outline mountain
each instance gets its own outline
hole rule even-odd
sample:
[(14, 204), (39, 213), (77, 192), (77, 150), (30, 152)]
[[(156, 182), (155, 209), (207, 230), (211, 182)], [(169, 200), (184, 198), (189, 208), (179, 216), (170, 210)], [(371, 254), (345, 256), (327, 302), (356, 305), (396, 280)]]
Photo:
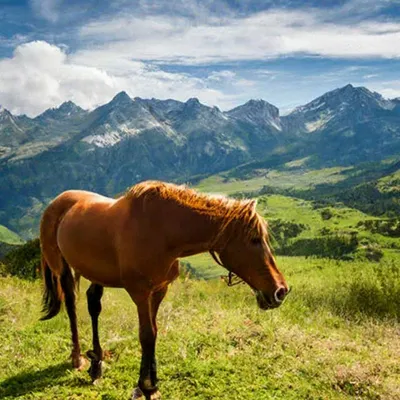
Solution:
[(139, 180), (154, 178), (173, 180), (186, 180), (194, 175), (214, 173), (254, 159), (260, 155), (265, 156), (272, 152), (276, 145), (276, 128), (266, 122), (264, 127), (257, 127), (257, 135), (266, 146), (255, 146), (252, 131), (242, 125), (240, 121), (214, 107), (205, 106), (194, 98), (187, 101), (131, 99), (125, 92), (121, 92), (108, 103), (90, 112), (85, 111), (70, 103), (64, 104), (56, 109), (48, 110), (34, 119), (27, 119), (25, 132), (32, 139), (11, 146), (7, 156), (0, 159), (0, 221), (26, 237), (32, 236), (31, 230), (46, 203), (58, 193), (69, 188), (80, 188), (99, 192), (110, 195), (123, 191)]
[(57, 108), (50, 109), (33, 119), (24, 116), (14, 116), (6, 110), (0, 111), (0, 167), (4, 162), (11, 163), (24, 159), (29, 159), (47, 151), (65, 141), (83, 128), (83, 122), (88, 112), (73, 103), (70, 101), (62, 104)]
[(0, 157), (5, 156), (9, 152), (11, 148), (16, 147), (22, 143), (29, 140), (26, 130), (21, 126), (19, 126), (18, 117), (14, 117), (9, 111), (4, 108), (0, 106)]
[(352, 125), (356, 123), (362, 123), (374, 118), (380, 113), (386, 110), (392, 110), (395, 106), (394, 101), (386, 100), (379, 94), (371, 91), (363, 87), (356, 88), (349, 84), (342, 88), (329, 92), (307, 104), (297, 108), (287, 116), (286, 120), (289, 121), (295, 120), (298, 125), (298, 129), (307, 132), (314, 132), (323, 129), (336, 127), (341, 128)]
[(400, 100), (387, 100), (368, 89), (348, 86), (329, 92), (285, 116), (280, 116), (278, 108), (263, 100), (252, 100), (227, 112), (201, 104), (195, 97), (185, 101), (131, 98), (124, 92), (117, 94), (110, 102), (91, 111), (86, 111), (69, 101), (32, 119), (25, 116), (14, 116), (6, 110), (0, 109), (0, 223), (27, 237), (34, 235), (38, 219), (46, 203), (58, 193), (70, 188), (92, 190), (111, 196), (144, 179), (159, 179), (185, 181), (242, 165), (275, 165), (299, 158), (307, 158), (309, 166), (349, 165), (363, 161), (379, 160), (400, 153)]
[(399, 106), (396, 101), (384, 99), (380, 94), (370, 91), (363, 87), (354, 87), (350, 84), (346, 86), (329, 92), (307, 104), (297, 108), (288, 115), (282, 118), (283, 130), (294, 132), (300, 140), (299, 154), (316, 156), (319, 163), (323, 159), (326, 164), (338, 164), (349, 165), (360, 162), (381, 159), (388, 155), (398, 154), (400, 150), (400, 117)]
[(52, 108), (47, 110), (39, 116), (35, 118), (36, 121), (40, 121), (42, 123), (48, 123), (58, 121), (64, 121), (68, 120), (70, 121), (75, 118), (86, 115), (88, 113), (80, 107), (75, 104), (71, 101), (63, 102), (58, 108)]
[(248, 134), (250, 141), (253, 154), (258, 158), (262, 158), (265, 154), (265, 149), (287, 145), (290, 140), (291, 136), (290, 132), (283, 133), (282, 124), (278, 108), (271, 104), (261, 99), (259, 100), (252, 100), (225, 113), (231, 119), (243, 129)]
[(276, 130), (280, 131), (282, 130), (280, 118), (279, 113), (279, 109), (273, 105), (261, 99), (257, 100), (251, 100), (246, 103), (231, 110), (226, 113), (229, 117), (234, 118), (257, 128), (263, 127), (268, 129), (273, 126)]

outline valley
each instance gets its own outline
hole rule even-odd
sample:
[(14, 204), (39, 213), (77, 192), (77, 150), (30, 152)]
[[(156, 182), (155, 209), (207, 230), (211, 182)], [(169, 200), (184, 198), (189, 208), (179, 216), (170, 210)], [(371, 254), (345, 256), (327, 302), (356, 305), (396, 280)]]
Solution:
[[(39, 218), (45, 205), (60, 192), (70, 188), (92, 190), (112, 197), (141, 180), (158, 179), (195, 184), (206, 178), (227, 170), (215, 178), (231, 185), (230, 192), (247, 192), (270, 185), (276, 188), (295, 190), (299, 198), (307, 189), (310, 196), (315, 196), (309, 189), (318, 189), (318, 193), (335, 191), (334, 183), (341, 193), (345, 184), (347, 188), (376, 178), (361, 168), (367, 163), (375, 174), (390, 162), (394, 169), (400, 150), (400, 104), (397, 99), (387, 100), (380, 95), (365, 88), (348, 85), (327, 93), (285, 116), (280, 116), (278, 108), (263, 100), (252, 100), (232, 110), (224, 112), (215, 107), (207, 107), (194, 98), (184, 103), (173, 100), (131, 98), (124, 92), (119, 93), (110, 102), (91, 111), (85, 111), (71, 102), (67, 102), (32, 119), (25, 116), (14, 116), (3, 108), (0, 114), (0, 144), (2, 151), (0, 158), (0, 223), (26, 239), (36, 237)], [(202, 185), (211, 186), (207, 179)]]

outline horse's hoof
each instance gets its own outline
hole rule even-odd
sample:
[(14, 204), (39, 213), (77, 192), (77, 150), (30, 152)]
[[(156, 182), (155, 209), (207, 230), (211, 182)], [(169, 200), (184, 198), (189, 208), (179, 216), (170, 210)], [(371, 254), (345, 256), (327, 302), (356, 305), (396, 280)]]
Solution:
[(100, 361), (91, 360), (91, 365), (88, 371), (93, 383), (100, 378), (101, 378), (102, 374), (102, 363), (101, 359)]
[(95, 384), (95, 383), (102, 375), (102, 361), (93, 351), (89, 351), (86, 353), (91, 362), (91, 364), (89, 369), (88, 372), (92, 380), (92, 383)]
[(161, 394), (158, 389), (155, 392), (151, 393), (145, 395), (139, 387), (138, 387), (136, 388), (135, 388), (132, 395), (131, 400), (161, 400)]
[(131, 400), (136, 400), (140, 399), (144, 400), (144, 395), (140, 388), (138, 387), (136, 388), (135, 388), (132, 394)]
[(149, 397), (145, 400), (161, 400), (162, 396), (161, 398), (161, 394), (157, 389), (157, 391), (149, 395)]

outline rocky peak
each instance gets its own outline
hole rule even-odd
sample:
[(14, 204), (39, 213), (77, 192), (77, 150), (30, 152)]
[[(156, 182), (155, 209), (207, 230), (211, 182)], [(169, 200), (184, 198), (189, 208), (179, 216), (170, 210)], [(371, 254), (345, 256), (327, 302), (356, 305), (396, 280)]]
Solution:
[(392, 101), (384, 99), (380, 94), (371, 91), (363, 87), (355, 87), (350, 84), (326, 93), (307, 104), (303, 106), (298, 107), (288, 115), (292, 117), (302, 115), (307, 119), (323, 114), (324, 115), (335, 115), (353, 113), (356, 109), (358, 115), (373, 112), (374, 110), (385, 109), (391, 109), (395, 106)]
[(121, 91), (116, 95), (114, 97), (109, 104), (116, 105), (126, 105), (131, 104), (134, 102), (125, 91)]
[(214, 113), (212, 108), (202, 104), (200, 102), (197, 98), (191, 98), (185, 102), (182, 109), (178, 109), (176, 110), (181, 117), (191, 120), (201, 118), (208, 118), (210, 114)]
[(83, 109), (71, 101), (69, 101), (62, 103), (58, 108), (58, 110), (62, 113), (70, 115), (84, 111)]
[(280, 124), (279, 109), (273, 105), (261, 99), (252, 99), (246, 103), (231, 110), (226, 113), (229, 117), (244, 121), (245, 121), (254, 125), (270, 125), (280, 130), (281, 128)]
[(203, 106), (198, 99), (199, 98), (191, 98), (186, 101), (185, 106), (186, 109), (199, 109)]
[(71, 101), (63, 102), (59, 107), (51, 108), (47, 110), (35, 118), (35, 120), (43, 122), (49, 120), (65, 120), (71, 117), (82, 115), (86, 114), (86, 111), (81, 108)]
[(2, 122), (10, 120), (14, 119), (13, 118), (12, 114), (6, 109), (0, 105), (0, 121)]

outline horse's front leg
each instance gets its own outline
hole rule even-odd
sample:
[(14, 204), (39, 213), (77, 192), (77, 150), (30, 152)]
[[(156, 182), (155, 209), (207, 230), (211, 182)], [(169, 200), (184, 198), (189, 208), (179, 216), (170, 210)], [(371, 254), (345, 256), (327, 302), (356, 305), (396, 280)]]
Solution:
[(129, 293), (137, 306), (139, 321), (139, 337), (142, 350), (142, 354), (138, 387), (133, 391), (132, 400), (136, 400), (145, 398), (147, 400), (156, 400), (161, 399), (161, 396), (157, 386), (157, 379), (155, 353), (157, 330), (156, 324), (153, 324), (151, 300), (151, 294), (143, 296), (138, 296), (137, 293)]

